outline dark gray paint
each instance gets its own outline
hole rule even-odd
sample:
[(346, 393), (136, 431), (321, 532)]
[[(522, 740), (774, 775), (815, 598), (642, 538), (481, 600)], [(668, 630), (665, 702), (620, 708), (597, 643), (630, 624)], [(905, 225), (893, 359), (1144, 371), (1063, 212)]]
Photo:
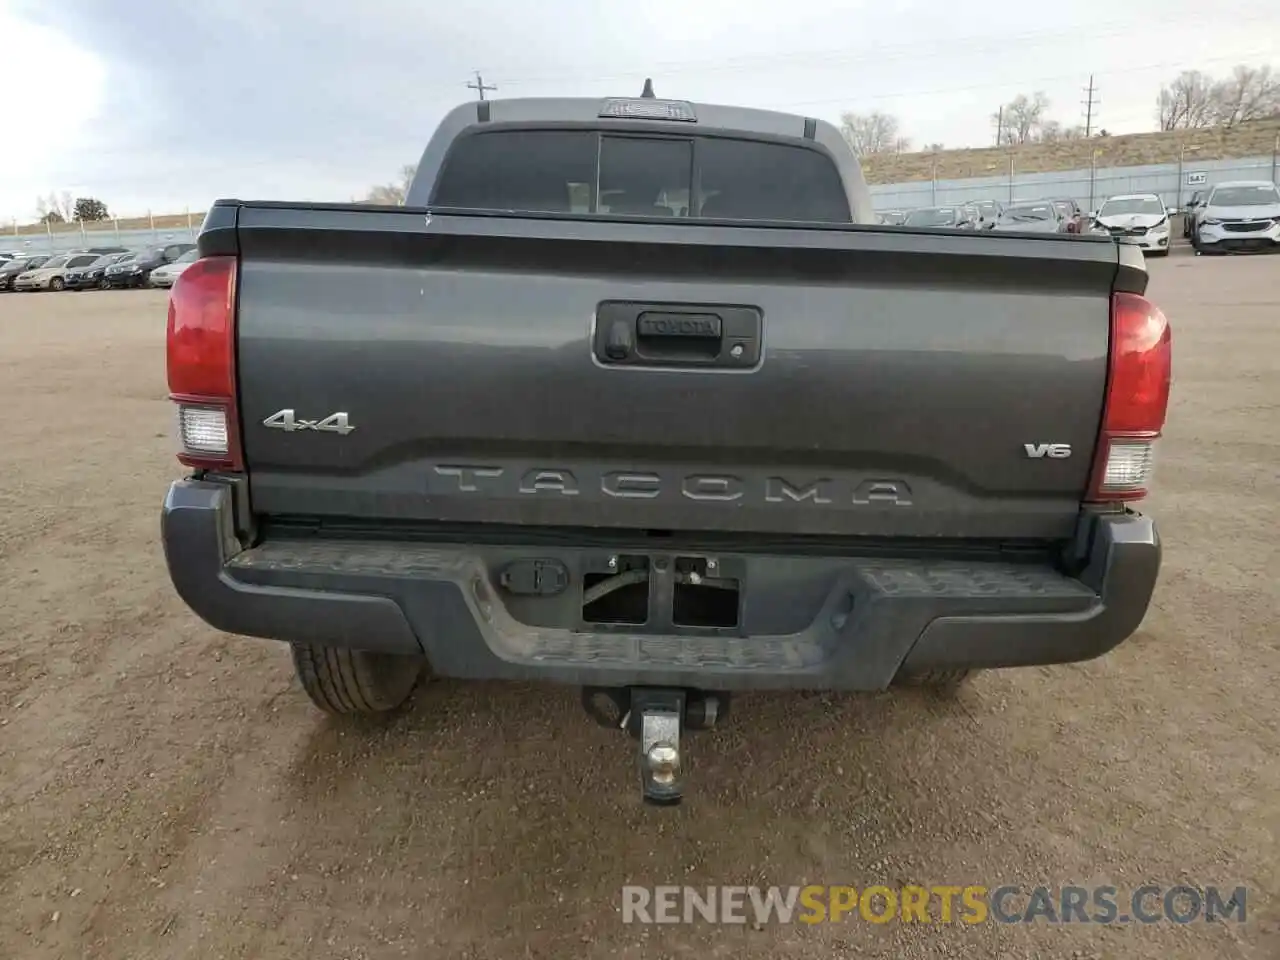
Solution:
[[(1074, 529), (1102, 410), (1112, 287), (1145, 285), (1145, 275), (1107, 238), (1018, 237), (859, 227), (744, 226), (472, 216), (274, 205), (240, 207), (239, 383), (253, 505), (261, 513), (533, 523), (559, 525), (946, 537), (1065, 537)], [(756, 307), (763, 313), (763, 357), (753, 371), (606, 369), (591, 354), (592, 321), (599, 302), (625, 299), (698, 305), (730, 303)], [(260, 421), (285, 407), (310, 420), (345, 410), (356, 430), (348, 436), (270, 431)], [(601, 474), (656, 473), (658, 496), (610, 497)], [(504, 476), (471, 492), (441, 481), (440, 466), (503, 469)], [(802, 489), (824, 480), (832, 501), (766, 497), (770, 480)], [(1023, 443), (1070, 443), (1076, 453), (1068, 460), (1029, 460)], [(742, 495), (728, 500), (682, 495), (690, 482), (701, 491), (710, 475)], [(517, 480), (533, 469), (558, 471), (562, 481), (522, 494)], [(857, 502), (867, 483), (889, 484), (898, 496)]]

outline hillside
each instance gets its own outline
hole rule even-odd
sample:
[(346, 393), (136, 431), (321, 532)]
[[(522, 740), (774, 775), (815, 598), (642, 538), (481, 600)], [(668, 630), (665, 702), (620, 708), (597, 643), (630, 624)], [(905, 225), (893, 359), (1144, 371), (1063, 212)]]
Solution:
[(957, 179), (999, 175), (1008, 171), (1011, 155), (1016, 172), (1028, 173), (1084, 169), (1090, 166), (1090, 151), (1098, 150), (1096, 161), (1098, 168), (1135, 166), (1178, 162), (1180, 150), (1185, 149), (1185, 161), (1210, 160), (1272, 155), (1280, 135), (1280, 119), (1250, 122), (1233, 128), (1216, 128), (1122, 135), (1054, 143), (951, 150), (938, 152), (877, 155), (863, 159), (863, 168), (869, 184), (886, 184), (931, 180), (935, 175), (939, 179)]
[[(184, 213), (153, 216), (155, 232), (186, 231), (189, 224), (196, 229), (200, 227), (206, 211), (194, 211), (189, 215)], [(152, 218), (145, 217), (122, 218), (117, 221), (84, 222), (85, 234), (99, 232), (114, 232), (117, 228), (121, 231), (145, 230), (152, 226)], [(0, 230), (0, 249), (5, 249), (5, 239), (16, 236), (45, 235), (47, 230), (43, 223), (33, 223)], [(80, 223), (53, 223), (51, 232), (56, 235), (80, 231)]]

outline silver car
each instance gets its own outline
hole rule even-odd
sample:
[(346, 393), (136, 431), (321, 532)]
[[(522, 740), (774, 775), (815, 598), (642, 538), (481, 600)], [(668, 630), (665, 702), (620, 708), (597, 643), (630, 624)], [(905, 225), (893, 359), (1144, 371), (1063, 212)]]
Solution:
[(192, 263), (198, 259), (198, 250), (189, 250), (172, 263), (157, 268), (150, 273), (148, 280), (149, 286), (164, 288), (172, 287), (178, 276)]
[(1215, 185), (1203, 205), (1196, 209), (1192, 240), (1196, 253), (1270, 249), (1280, 246), (1280, 191), (1272, 181), (1234, 181)]

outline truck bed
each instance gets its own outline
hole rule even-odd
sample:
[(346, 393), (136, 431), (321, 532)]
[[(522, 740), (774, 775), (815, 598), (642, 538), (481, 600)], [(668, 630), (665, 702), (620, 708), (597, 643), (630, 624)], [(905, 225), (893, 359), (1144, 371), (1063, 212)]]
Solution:
[[(1105, 238), (950, 233), (848, 225), (637, 222), (619, 219), (489, 215), (444, 210), (224, 202), (210, 211), (201, 252), (239, 254), (237, 358), (241, 425), (252, 510), (265, 517), (522, 525), (656, 531), (917, 538), (1066, 539), (1075, 531), (1103, 409), (1112, 292), (1146, 287), (1140, 256)], [(345, 412), (351, 432), (273, 429), (263, 423), (284, 411), (312, 424)], [(636, 337), (626, 362), (610, 360), (608, 338), (621, 325)], [(645, 331), (683, 328), (688, 335), (638, 342)], [(1048, 445), (1068, 445), (1070, 456), (1031, 456)]]

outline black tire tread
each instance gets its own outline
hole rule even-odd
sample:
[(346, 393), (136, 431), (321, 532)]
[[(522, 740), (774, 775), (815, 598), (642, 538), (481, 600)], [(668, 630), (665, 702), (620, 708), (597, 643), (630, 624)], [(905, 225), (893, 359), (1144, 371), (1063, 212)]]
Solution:
[(301, 644), (291, 644), (295, 672), (304, 691), (316, 706), (328, 713), (341, 715), (386, 713), (402, 705), (412, 692), (421, 673), (421, 661), (408, 657), (394, 657), (395, 665), (405, 670), (389, 682), (387, 677), (378, 675), (379, 659), (394, 656), (328, 646)]
[(951, 693), (956, 691), (964, 685), (973, 675), (973, 671), (963, 668), (941, 669), (924, 671), (900, 677), (898, 681), (900, 685), (926, 689), (940, 693)]

